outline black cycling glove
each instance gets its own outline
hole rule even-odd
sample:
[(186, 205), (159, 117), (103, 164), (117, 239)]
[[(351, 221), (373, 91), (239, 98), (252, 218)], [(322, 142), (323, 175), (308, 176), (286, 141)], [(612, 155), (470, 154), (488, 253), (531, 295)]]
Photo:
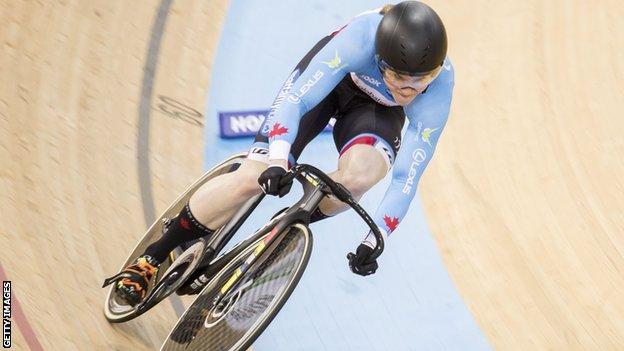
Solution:
[(375, 273), (378, 267), (378, 264), (376, 260), (369, 260), (374, 250), (367, 245), (362, 243), (358, 247), (355, 254), (351, 253), (348, 254), (347, 257), (349, 261), (349, 266), (352, 272), (359, 275), (366, 276)]
[(285, 169), (280, 166), (269, 166), (266, 170), (262, 172), (258, 179), (258, 183), (264, 192), (269, 195), (277, 195), (281, 197), (285, 196), (290, 190), (292, 186), (292, 180), (286, 184), (280, 187), (280, 182), (287, 173)]

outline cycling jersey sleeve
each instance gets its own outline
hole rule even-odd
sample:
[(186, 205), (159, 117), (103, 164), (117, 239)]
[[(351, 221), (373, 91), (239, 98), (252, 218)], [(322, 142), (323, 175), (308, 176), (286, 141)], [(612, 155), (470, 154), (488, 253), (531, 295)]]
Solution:
[[(411, 104), (405, 107), (405, 111), (409, 120), (409, 124), (402, 141), (401, 147), (394, 165), (391, 182), (373, 218), (378, 226), (385, 235), (392, 233), (403, 219), (416, 193), (417, 184), (427, 165), (432, 157), (439, 138), (448, 118), (454, 81), (452, 68), (449, 63), (445, 63), (444, 72), (432, 84), (423, 95), (418, 98)], [(363, 242), (371, 247), (375, 247), (375, 238), (370, 232)]]
[(356, 71), (365, 64), (367, 58), (371, 57), (365, 36), (367, 27), (362, 22), (356, 19), (339, 31), (333, 34), (327, 42), (311, 59), (309, 63), (303, 62), (304, 67), (298, 67), (291, 76), (292, 85), (288, 90), (286, 97), (280, 104), (274, 104), (274, 110), (269, 113), (269, 119), (266, 123), (269, 127), (268, 135), (269, 141), (269, 159), (288, 159), (291, 145), (296, 137), (300, 120), (303, 115), (315, 106), (332, 91), (348, 72)]

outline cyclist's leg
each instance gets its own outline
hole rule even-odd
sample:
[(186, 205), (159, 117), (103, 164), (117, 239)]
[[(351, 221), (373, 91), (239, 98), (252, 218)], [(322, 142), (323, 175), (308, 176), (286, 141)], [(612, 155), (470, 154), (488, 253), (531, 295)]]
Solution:
[[(405, 119), (402, 107), (386, 107), (369, 100), (363, 103), (360, 98), (355, 98), (361, 100), (353, 107), (349, 108), (334, 126), (334, 140), (340, 153), (338, 165), (338, 169), (329, 175), (335, 180), (341, 183), (351, 191), (355, 198), (359, 198), (386, 175), (393, 163), (401, 142), (401, 132)], [(321, 219), (325, 216), (332, 216), (349, 208), (343, 203), (333, 198), (326, 198), (321, 203), (318, 210), (314, 215), (314, 220)]]
[[(256, 138), (257, 143), (251, 148), (247, 158), (238, 169), (210, 180), (194, 193), (182, 211), (173, 219), (161, 238), (150, 245), (138, 259), (137, 264), (127, 267), (125, 271), (136, 271), (134, 278), (118, 282), (118, 288), (122, 289), (134, 304), (143, 298), (148, 281), (154, 276), (151, 272), (146, 280), (146, 274), (139, 271), (148, 270), (153, 273), (171, 250), (182, 244), (211, 234), (225, 223), (242, 203), (260, 192), (257, 179), (268, 163), (267, 135), (270, 118), (267, 118)], [(335, 92), (331, 92), (323, 101), (303, 116), (291, 153), (297, 157), (309, 141), (322, 131), (332, 115), (337, 109), (337, 100)], [(300, 62), (283, 86), (271, 108), (271, 114), (279, 106), (286, 97), (293, 83), (320, 49), (330, 41), (333, 36), (329, 36), (322, 39)], [(141, 281), (141, 291), (134, 290), (137, 281)]]

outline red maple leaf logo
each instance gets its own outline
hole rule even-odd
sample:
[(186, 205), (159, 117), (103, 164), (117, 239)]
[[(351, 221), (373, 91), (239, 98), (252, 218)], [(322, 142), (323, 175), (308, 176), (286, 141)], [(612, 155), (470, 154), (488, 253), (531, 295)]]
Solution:
[(188, 230), (190, 229), (190, 225), (188, 221), (189, 220), (185, 218), (181, 218), (180, 220), (180, 224), (184, 229)]
[(269, 131), (268, 136), (269, 138), (281, 135), (288, 133), (288, 128), (283, 127), (280, 123), (275, 123), (273, 126), (272, 130)]
[(387, 215), (385, 215), (383, 219), (390, 232), (394, 231), (398, 225), (399, 224), (399, 220), (396, 216), (392, 218)]

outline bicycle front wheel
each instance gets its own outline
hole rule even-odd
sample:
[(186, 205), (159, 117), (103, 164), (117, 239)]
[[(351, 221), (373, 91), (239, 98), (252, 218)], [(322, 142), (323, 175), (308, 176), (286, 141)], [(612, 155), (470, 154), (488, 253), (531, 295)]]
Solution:
[(312, 238), (309, 228), (301, 224), (294, 224), (286, 229), (286, 233), (277, 246), (264, 261), (251, 267), (240, 280), (236, 287), (223, 298), (218, 301), (215, 300), (221, 289), (234, 272), (255, 248), (255, 244), (251, 244), (214, 276), (174, 327), (161, 349), (169, 351), (184, 350), (208, 350), (231, 351), (246, 350), (267, 326), (284, 304), (298, 283), (309, 260), (312, 247)]

